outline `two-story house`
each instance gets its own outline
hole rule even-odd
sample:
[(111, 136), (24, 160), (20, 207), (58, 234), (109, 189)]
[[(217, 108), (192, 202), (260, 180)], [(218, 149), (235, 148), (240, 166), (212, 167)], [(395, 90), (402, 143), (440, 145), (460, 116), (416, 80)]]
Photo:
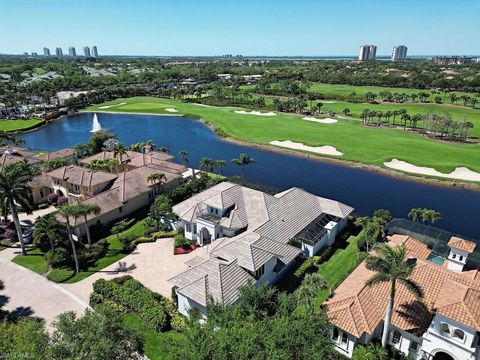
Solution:
[[(417, 263), (410, 278), (422, 287), (424, 298), (419, 302), (402, 284), (398, 284), (388, 343), (410, 357), (417, 360), (474, 360), (480, 357), (480, 274), (477, 270), (471, 271), (463, 271), (463, 266), (459, 262), (465, 264), (468, 256), (475, 249), (475, 243), (453, 236), (448, 244), (451, 250), (449, 256), (439, 265), (438, 257), (433, 256), (427, 245), (411, 237), (404, 235), (394, 235), (389, 238), (389, 246), (399, 246), (403, 243), (407, 250), (407, 258)], [(375, 274), (366, 268), (363, 261), (336, 290), (333, 295), (324, 305), (331, 324), (331, 335), (338, 351), (347, 356), (352, 356), (355, 345), (368, 343), (374, 339), (381, 339), (383, 325), (390, 285), (386, 283), (368, 287), (365, 282)]]
[(186, 237), (202, 246), (207, 246), (209, 257), (197, 257), (187, 263), (188, 269), (170, 280), (176, 294), (179, 311), (187, 317), (192, 309), (207, 317), (207, 301), (210, 296), (216, 301), (225, 304), (232, 304), (238, 299), (240, 286), (248, 284), (256, 285), (265, 283), (274, 286), (293, 266), (296, 258), (302, 255), (312, 256), (322, 247), (333, 243), (337, 234), (342, 230), (353, 208), (336, 201), (319, 197), (297, 188), (292, 189), (273, 195), (228, 182), (224, 182), (212, 187), (173, 207), (173, 212), (179, 216), (177, 227), (184, 228)]

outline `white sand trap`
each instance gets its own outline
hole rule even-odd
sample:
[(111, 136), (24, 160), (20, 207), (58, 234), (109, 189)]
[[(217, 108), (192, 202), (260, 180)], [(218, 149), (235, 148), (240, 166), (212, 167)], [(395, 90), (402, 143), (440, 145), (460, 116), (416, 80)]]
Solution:
[(197, 103), (192, 103), (195, 105), (203, 107), (214, 107), (209, 105)]
[(250, 112), (243, 110), (235, 110), (234, 112), (238, 114), (250, 115), (263, 116), (274, 116), (277, 114), (273, 112), (271, 112), (264, 113), (257, 111), (250, 111)]
[(174, 108), (166, 108), (164, 109), (168, 112), (172, 112), (174, 113), (178, 112), (178, 110)]
[(480, 181), (480, 173), (475, 172), (465, 167), (458, 167), (452, 172), (447, 174), (439, 172), (433, 168), (425, 167), (420, 167), (394, 158), (389, 162), (384, 162), (384, 165), (390, 168), (410, 173), (439, 177), (451, 179), (457, 179), (469, 181)]
[(302, 143), (297, 143), (289, 140), (284, 141), (271, 141), (270, 144), (286, 148), (298, 150), (302, 150), (321, 154), (325, 155), (340, 156), (344, 154), (338, 151), (335, 147), (327, 145), (318, 147), (307, 146)]
[(99, 109), (105, 109), (109, 108), (114, 107), (125, 105), (127, 104), (126, 102), (122, 102), (122, 103), (112, 105), (104, 106), (100, 106)]
[(304, 117), (301, 119), (308, 121), (321, 123), (326, 124), (331, 124), (336, 123), (339, 121), (331, 118), (319, 119), (312, 117)]

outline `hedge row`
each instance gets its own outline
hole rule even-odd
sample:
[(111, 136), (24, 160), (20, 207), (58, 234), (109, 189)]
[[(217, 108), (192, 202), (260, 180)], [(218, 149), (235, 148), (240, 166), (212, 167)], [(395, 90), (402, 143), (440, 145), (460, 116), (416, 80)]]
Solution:
[(102, 279), (98, 279), (93, 285), (94, 291), (90, 298), (90, 304), (95, 304), (104, 303), (107, 299), (129, 310), (134, 312), (150, 327), (156, 331), (162, 331), (168, 327), (168, 318), (163, 306), (155, 300), (153, 293), (138, 282), (133, 279), (128, 279), (121, 284), (113, 281), (109, 281)]
[(112, 306), (121, 311), (132, 311), (138, 314), (146, 324), (156, 331), (167, 330), (170, 328), (176, 331), (183, 331), (187, 328), (187, 323), (185, 319), (177, 310), (172, 301), (146, 288), (138, 281), (129, 276), (123, 276), (109, 281), (102, 279), (97, 280), (93, 285), (94, 291), (90, 297), (90, 301), (91, 305), (103, 303), (103, 304)]
[(154, 242), (158, 239), (163, 238), (175, 237), (176, 233), (177, 234), (175, 230), (171, 230), (173, 231), (160, 231), (153, 233), (149, 236), (141, 236), (135, 239), (135, 244), (145, 243)]

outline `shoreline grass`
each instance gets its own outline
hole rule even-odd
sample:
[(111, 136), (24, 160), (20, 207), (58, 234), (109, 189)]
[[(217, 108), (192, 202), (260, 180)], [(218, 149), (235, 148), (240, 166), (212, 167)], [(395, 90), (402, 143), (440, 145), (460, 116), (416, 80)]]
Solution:
[(44, 120), (36, 119), (28, 119), (26, 120), (0, 120), (0, 131), (5, 131), (10, 132), (15, 131), (19, 131), (32, 128), (33, 127), (42, 123), (43, 121)]
[(420, 166), (432, 167), (441, 172), (448, 173), (461, 165), (475, 171), (480, 172), (480, 164), (478, 160), (480, 153), (480, 144), (452, 144), (433, 140), (396, 128), (378, 128), (362, 126), (358, 121), (345, 120), (339, 119), (336, 124), (320, 124), (303, 120), (301, 115), (279, 113), (275, 116), (263, 117), (252, 115), (241, 115), (234, 113), (235, 108), (227, 107), (207, 107), (168, 99), (148, 97), (135, 97), (131, 98), (118, 99), (102, 104), (91, 106), (85, 111), (102, 111), (99, 107), (126, 102), (127, 104), (120, 106), (108, 108), (109, 112), (153, 114), (170, 114), (164, 109), (175, 108), (179, 111), (176, 115), (194, 116), (202, 119), (228, 137), (249, 143), (268, 145), (270, 141), (279, 140), (290, 140), (312, 146), (332, 145), (345, 154), (336, 159), (386, 168), (383, 163), (396, 158)]

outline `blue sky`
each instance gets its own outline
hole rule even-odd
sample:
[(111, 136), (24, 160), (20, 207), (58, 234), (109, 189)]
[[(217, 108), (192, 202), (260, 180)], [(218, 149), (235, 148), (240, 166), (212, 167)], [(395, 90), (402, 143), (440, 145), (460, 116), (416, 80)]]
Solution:
[(49, 48), (75, 46), (78, 52), (83, 45), (97, 45), (101, 54), (146, 55), (217, 55), (227, 53), (249, 55), (304, 55), (309, 56), (356, 55), (361, 44), (372, 43), (378, 46), (377, 54), (389, 54), (393, 45), (404, 44), (408, 46), (410, 55), (441, 54), (480, 54), (480, 1), (476, 0), (292, 0), (167, 0), (0, 0), (0, 53), (42, 52), (43, 45)]

